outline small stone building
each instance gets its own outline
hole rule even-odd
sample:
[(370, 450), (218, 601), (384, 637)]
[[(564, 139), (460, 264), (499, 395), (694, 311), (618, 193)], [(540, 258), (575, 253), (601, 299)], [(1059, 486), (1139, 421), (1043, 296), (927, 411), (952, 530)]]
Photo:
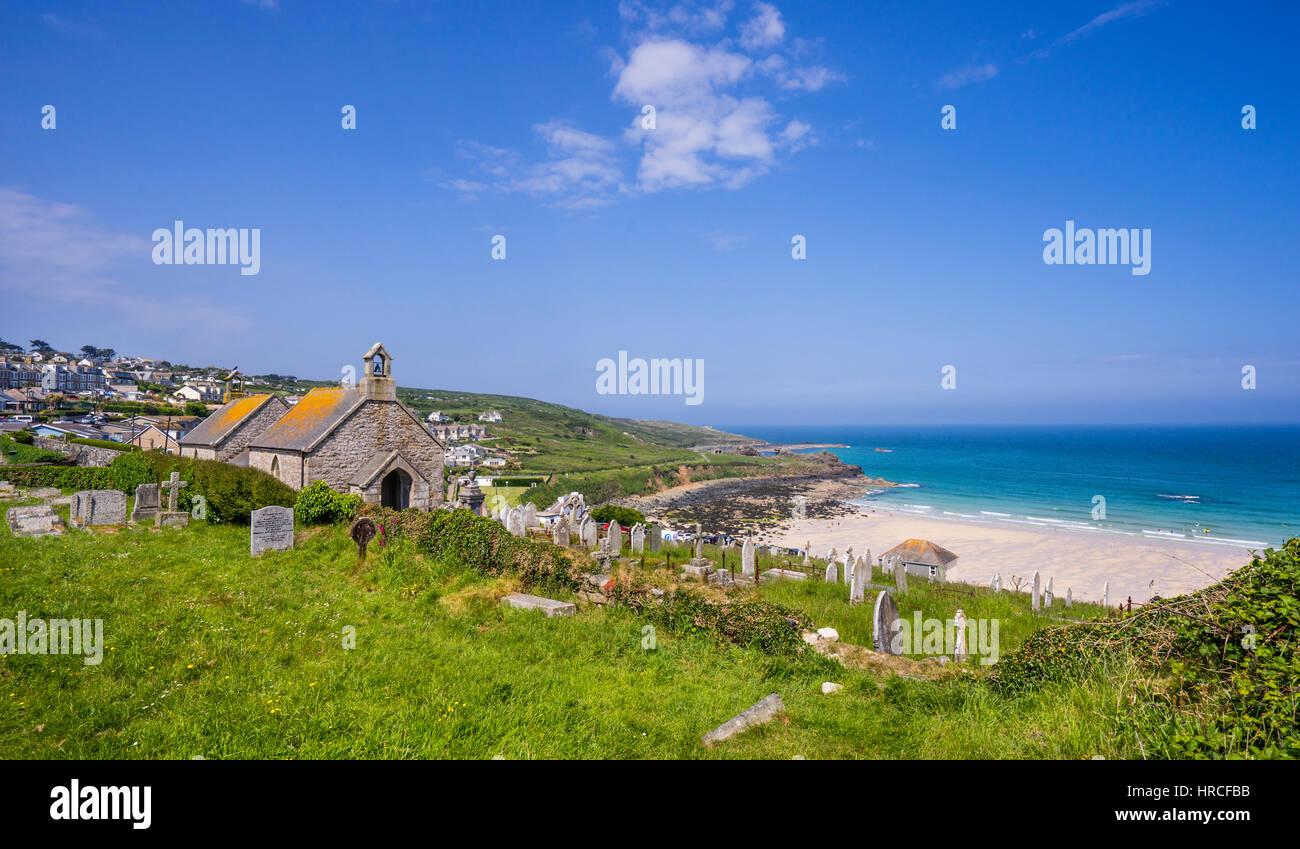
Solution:
[(278, 396), (267, 393), (236, 398), (212, 413), (182, 438), (179, 444), (181, 456), (202, 459), (213, 459), (246, 466), (247, 457), (243, 455), (250, 443), (283, 416), (290, 406)]
[(932, 578), (940, 582), (946, 582), (946, 569), (959, 556), (944, 547), (927, 540), (914, 538), (903, 542), (881, 555), (881, 564), (886, 564), (894, 557), (901, 559), (908, 574), (926, 578)]
[(268, 472), (296, 490), (320, 480), (339, 492), (360, 494), (365, 501), (399, 509), (412, 508), (430, 511), (443, 503), (443, 444), (433, 435), (419, 416), (397, 401), (396, 384), (391, 375), (391, 356), (378, 342), (363, 356), (364, 374), (358, 385), (314, 389), (250, 442), (248, 465)]

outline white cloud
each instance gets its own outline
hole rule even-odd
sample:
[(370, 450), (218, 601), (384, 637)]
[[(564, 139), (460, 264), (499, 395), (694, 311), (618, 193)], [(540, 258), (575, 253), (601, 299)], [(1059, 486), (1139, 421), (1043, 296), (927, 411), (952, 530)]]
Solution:
[[(817, 141), (812, 128), (804, 122), (781, 117), (760, 89), (776, 87), (787, 92), (815, 92), (845, 77), (823, 66), (802, 63), (805, 56), (820, 49), (820, 41), (794, 39), (778, 53), (751, 55), (784, 44), (787, 30), (778, 10), (769, 3), (756, 3), (753, 16), (738, 26), (738, 38), (706, 43), (702, 38), (720, 35), (733, 4), (725, 0), (711, 4), (683, 2), (665, 8), (639, 0), (622, 0), (618, 11), (630, 29), (628, 53), (612, 55), (609, 70), (615, 81), (611, 99), (633, 112), (620, 139), (594, 134), (554, 120), (534, 127), (547, 149), (547, 159), (532, 164), (516, 153), (467, 141), (460, 149), (488, 179), (445, 180), (442, 185), (469, 199), (481, 193), (484, 181), (494, 190), (524, 192), (562, 207), (583, 208), (612, 202), (618, 195), (690, 187), (741, 187), (775, 167), (782, 155), (789, 156)], [(622, 177), (628, 146), (638, 155), (634, 179)], [(642, 109), (648, 105), (655, 108), (655, 127), (642, 127)]]
[(1042, 48), (1033, 52), (1021, 62), (1044, 58), (1050, 54), (1053, 48), (1068, 45), (1088, 36), (1097, 30), (1115, 21), (1144, 16), (1151, 13), (1164, 4), (1164, 0), (1135, 0), (1120, 5), (1095, 17), (1082, 26), (1059, 38), (1048, 47)]
[(0, 187), (0, 277), (16, 290), (50, 304), (62, 303), (97, 311), (103, 321), (117, 320), (139, 326), (183, 327), (198, 319), (224, 322), (227, 327), (238, 329), (248, 325), (246, 313), (208, 304), (190, 294), (142, 292), (138, 286), (128, 287), (117, 278), (121, 270), (133, 260), (138, 267), (150, 263), (152, 242), (143, 236), (113, 232), (97, 222), (87, 210), (74, 205), (43, 200), (15, 189)]
[(945, 74), (936, 81), (936, 87), (950, 89), (958, 88), (970, 84), (986, 81), (998, 75), (998, 68), (992, 64), (977, 65), (973, 64)]
[(772, 47), (781, 42), (785, 34), (785, 25), (778, 10), (773, 5), (761, 2), (756, 4), (756, 12), (753, 18), (740, 26), (740, 42), (745, 49), (752, 51)]

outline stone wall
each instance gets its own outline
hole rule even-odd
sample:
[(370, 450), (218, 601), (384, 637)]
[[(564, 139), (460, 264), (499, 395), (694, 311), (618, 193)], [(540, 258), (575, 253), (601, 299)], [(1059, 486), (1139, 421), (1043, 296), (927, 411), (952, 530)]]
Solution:
[(45, 450), (57, 451), (73, 457), (78, 466), (97, 467), (106, 467), (123, 452), (115, 451), (105, 448), (75, 443), (67, 443), (62, 440), (47, 437), (33, 436), (33, 446)]
[(422, 510), (435, 509), (443, 503), (443, 448), (426, 428), (403, 409), (399, 402), (374, 401), (363, 405), (324, 440), (307, 460), (305, 485), (321, 479), (339, 492), (351, 492), (351, 481), (357, 470), (379, 450), (399, 450), (407, 460), (428, 482), (427, 486), (416, 481), (412, 487), (410, 506)]
[(297, 452), (283, 450), (257, 449), (250, 452), (249, 459), (250, 467), (258, 469), (274, 476), (287, 485), (296, 490), (305, 485), (303, 473), (303, 456)]

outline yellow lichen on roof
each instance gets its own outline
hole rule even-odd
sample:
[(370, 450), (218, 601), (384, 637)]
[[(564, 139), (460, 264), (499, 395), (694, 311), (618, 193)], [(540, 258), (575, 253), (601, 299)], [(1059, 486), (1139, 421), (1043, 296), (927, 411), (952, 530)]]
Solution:
[(283, 437), (292, 438), (312, 431), (322, 419), (334, 412), (344, 393), (356, 394), (356, 388), (340, 387), (312, 389), (294, 406), (272, 426), (271, 430), (277, 438)]
[(246, 415), (268, 398), (269, 394), (260, 394), (246, 397), (225, 405), (215, 412), (206, 420), (211, 422), (210, 427), (222, 432), (237, 423)]

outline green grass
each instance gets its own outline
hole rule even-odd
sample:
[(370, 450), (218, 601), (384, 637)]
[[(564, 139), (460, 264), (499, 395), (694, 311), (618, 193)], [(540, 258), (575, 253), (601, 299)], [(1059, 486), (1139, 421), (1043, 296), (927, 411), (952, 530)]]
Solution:
[[(626, 610), (584, 606), (576, 618), (553, 619), (500, 607), (495, 596), (511, 588), (511, 578), (489, 578), (459, 563), (430, 562), (402, 541), (372, 556), (364, 570), (354, 575), (355, 549), (338, 526), (299, 532), (295, 550), (249, 558), (247, 528), (196, 523), (186, 529), (71, 532), (60, 538), (16, 539), (0, 530), (0, 617), (103, 618), (105, 631), (104, 660), (94, 667), (73, 656), (8, 656), (0, 660), (0, 756), (12, 758), (530, 758), (1050, 757), (1135, 756), (1134, 744), (1109, 733), (1123, 685), (1106, 679), (1015, 698), (998, 697), (976, 681), (977, 672), (942, 681), (916, 681), (845, 669), (834, 675), (846, 691), (830, 697), (820, 694), (822, 665), (779, 662), (753, 649), (722, 646), (703, 636), (679, 637), (659, 629), (657, 650), (643, 650), (643, 622)], [(859, 611), (830, 599), (831, 587), (786, 583), (762, 587), (762, 597), (821, 612), (849, 638), (860, 628)], [(699, 736), (772, 692), (779, 692), (788, 707), (782, 719), (707, 750)], [(343, 648), (344, 626), (355, 627), (356, 649)]]

